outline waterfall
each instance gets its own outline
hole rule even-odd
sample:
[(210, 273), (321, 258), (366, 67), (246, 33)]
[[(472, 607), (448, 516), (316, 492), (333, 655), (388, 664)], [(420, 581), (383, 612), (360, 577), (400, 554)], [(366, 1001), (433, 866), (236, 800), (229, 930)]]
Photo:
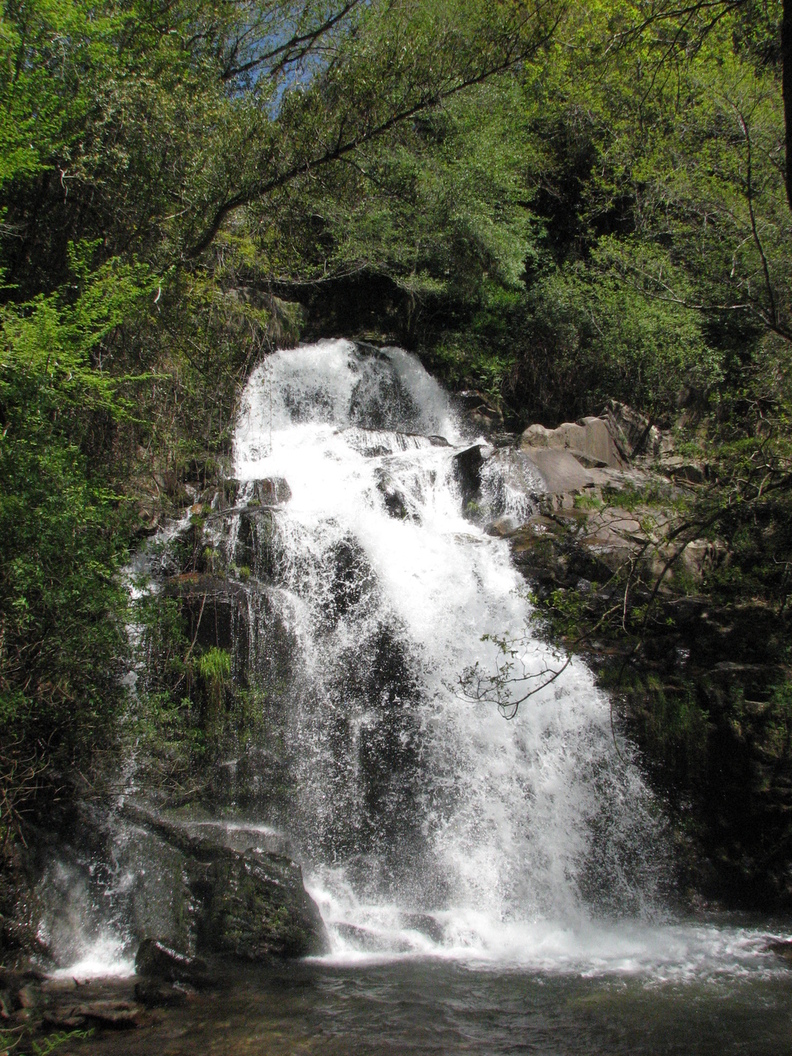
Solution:
[[(380, 350), (337, 339), (273, 354), (253, 373), (245, 392), (234, 441), (234, 472), (242, 483), (242, 504), (224, 530), (229, 561), (239, 560), (240, 519), (256, 508), (257, 481), (286, 481), (292, 497), (273, 508), (263, 542), (253, 546), (254, 573), (268, 580), (266, 606), (253, 606), (252, 618), (277, 623), (289, 647), (288, 679), (278, 689), (284, 716), (284, 763), (292, 793), (278, 820), (297, 849), (309, 888), (320, 905), (337, 955), (468, 950), (494, 955), (531, 934), (535, 943), (548, 927), (580, 929), (622, 913), (645, 919), (656, 911), (663, 868), (658, 814), (625, 745), (616, 747), (608, 702), (584, 664), (575, 658), (551, 681), (541, 675), (559, 667), (557, 654), (532, 628), (528, 589), (510, 562), (508, 545), (466, 518), (453, 457), (471, 441), (444, 391), (409, 353), (395, 348)], [(497, 672), (504, 640), (514, 645), (514, 662), (541, 686), (508, 722), (491, 701), (471, 699), (461, 688), (460, 675), (478, 663), (481, 672)], [(508, 510), (524, 513), (525, 496), (510, 496)]]

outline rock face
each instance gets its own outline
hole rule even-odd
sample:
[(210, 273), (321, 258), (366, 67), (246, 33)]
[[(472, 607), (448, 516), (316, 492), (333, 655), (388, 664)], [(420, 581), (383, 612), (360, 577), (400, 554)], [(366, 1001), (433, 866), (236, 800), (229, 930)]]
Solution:
[(662, 437), (659, 430), (646, 417), (625, 404), (611, 399), (608, 404), (603, 417), (610, 434), (624, 460), (632, 460), (637, 457), (647, 455), (655, 458), (661, 453)]
[(454, 471), (462, 494), (463, 506), (477, 497), (481, 484), (481, 470), (484, 460), (484, 453), (490, 450), (480, 445), (474, 445), (465, 449), (454, 456)]
[[(777, 732), (788, 729), (789, 667), (778, 613), (748, 595), (739, 604), (725, 602), (708, 585), (728, 575), (732, 555), (727, 540), (695, 537), (695, 524), (684, 522), (685, 499), (708, 479), (708, 467), (674, 451), (671, 438), (629, 407), (612, 401), (600, 419), (585, 419), (550, 430), (535, 424), (521, 434), (518, 453), (537, 467), (547, 490), (516, 524), (495, 515), (486, 528), (509, 539), (514, 561), (532, 585), (539, 609), (569, 649), (583, 652), (608, 685), (617, 685), (622, 695), (621, 717), (646, 761), (650, 779), (663, 795), (678, 836), (682, 891), (686, 888), (736, 905), (787, 907), (792, 903), (792, 882), (788, 854), (792, 797), (792, 755), (789, 738)], [(496, 459), (491, 457), (476, 469), (482, 490)]]
[(534, 449), (557, 449), (570, 451), (577, 460), (587, 466), (618, 468), (624, 465), (626, 460), (617, 447), (606, 422), (602, 419), (594, 417), (587, 417), (576, 423), (564, 423), (551, 431), (538, 424), (529, 426), (521, 436), (520, 449), (530, 452)]
[(285, 479), (278, 477), (266, 478), (252, 482), (253, 500), (264, 506), (276, 506), (288, 502), (292, 495), (290, 487)]
[(594, 477), (569, 450), (555, 448), (521, 447), (521, 451), (535, 466), (544, 481), (546, 492), (551, 495), (560, 495), (579, 492), (594, 485)]
[(460, 408), (472, 426), (486, 435), (503, 428), (503, 417), (501, 412), (485, 394), (476, 390), (466, 390), (456, 394), (456, 399)]
[(171, 980), (175, 977), (194, 983), (203, 970), (194, 957), (197, 951), (207, 954), (230, 954), (243, 959), (258, 960), (274, 957), (295, 957), (324, 952), (328, 941), (318, 908), (304, 889), (300, 867), (284, 853), (284, 838), (263, 827), (218, 822), (176, 820), (141, 806), (126, 804), (122, 814), (131, 825), (126, 834), (124, 855), (135, 874), (132, 896), (134, 923), (140, 943), (139, 966), (141, 973)]
[(207, 648), (215, 647), (231, 650), (238, 635), (240, 624), (244, 622), (247, 615), (245, 591), (241, 584), (216, 576), (189, 573), (171, 578), (166, 587), (166, 594), (179, 599), (185, 616), (189, 636), (197, 645)]

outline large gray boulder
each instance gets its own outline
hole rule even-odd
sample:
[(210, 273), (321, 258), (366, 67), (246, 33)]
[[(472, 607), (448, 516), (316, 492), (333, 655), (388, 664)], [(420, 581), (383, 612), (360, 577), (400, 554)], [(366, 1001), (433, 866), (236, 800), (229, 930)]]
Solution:
[(552, 495), (574, 494), (594, 485), (594, 476), (578, 460), (571, 451), (557, 448), (541, 448), (521, 447), (522, 454), (536, 467), (544, 483), (547, 494)]
[(625, 460), (618, 448), (605, 421), (595, 417), (586, 417), (575, 423), (564, 423), (552, 430), (538, 424), (531, 425), (523, 432), (520, 442), (520, 449), (530, 453), (538, 449), (557, 449), (570, 452), (576, 459), (587, 466), (619, 468), (624, 465)]

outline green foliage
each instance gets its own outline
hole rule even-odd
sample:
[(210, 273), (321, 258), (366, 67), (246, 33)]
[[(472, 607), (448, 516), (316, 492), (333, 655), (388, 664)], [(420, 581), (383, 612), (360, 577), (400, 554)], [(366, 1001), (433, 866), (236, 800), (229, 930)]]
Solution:
[(435, 369), (449, 385), (459, 388), (471, 386), (497, 400), (501, 398), (506, 380), (514, 366), (515, 358), (507, 353), (497, 354), (473, 333), (462, 334), (450, 332), (443, 334), (432, 350), (431, 359)]
[(227, 651), (213, 646), (197, 659), (197, 673), (202, 693), (203, 703), (203, 728), (210, 739), (216, 741), (222, 734), (226, 716), (226, 699), (231, 689), (230, 685), (232, 666), (231, 657)]
[(231, 674), (231, 658), (227, 651), (216, 647), (212, 647), (200, 656), (197, 664), (199, 677), (203, 680), (208, 689), (214, 690), (218, 687), (222, 687)]
[(24, 307), (7, 305), (0, 310), (0, 405), (4, 427), (0, 440), (0, 529), (4, 542), (0, 581), (0, 708), (4, 719), (0, 745), (0, 780), (13, 825), (23, 804), (34, 796), (46, 772), (85, 758), (112, 738), (113, 717), (121, 698), (120, 677), (125, 649), (124, 617), (127, 597), (116, 576), (125, 552), (128, 521), (126, 509), (93, 459), (105, 436), (127, 413), (117, 380), (94, 366), (110, 333), (135, 310), (147, 287), (146, 270), (112, 261), (92, 274), (77, 251), (71, 252), (78, 294), (69, 304), (60, 296), (39, 297)]
[(792, 682), (787, 681), (774, 687), (767, 711), (764, 741), (763, 746), (772, 758), (776, 760), (789, 760), (792, 743)]
[(328, 234), (333, 240), (335, 266), (386, 273), (413, 300), (433, 302), (444, 299), (476, 301), (483, 296), (487, 285), (497, 299), (502, 287), (513, 289), (519, 285), (526, 258), (532, 249), (533, 217), (525, 207), (526, 185), (522, 141), (523, 125), (519, 87), (513, 81), (487, 85), (474, 96), (458, 98), (443, 109), (429, 113), (418, 122), (401, 128), (397, 137), (377, 143), (360, 164), (346, 166), (328, 177), (326, 197), (322, 205)]
[(37, 1056), (47, 1056), (69, 1042), (86, 1040), (94, 1033), (93, 1029), (83, 1030), (59, 1031), (48, 1035), (39, 1042), (31, 1041), (32, 1052)]
[(643, 746), (645, 757), (656, 774), (661, 775), (663, 786), (677, 792), (697, 786), (704, 778), (708, 762), (708, 747), (711, 725), (707, 714), (698, 701), (693, 687), (665, 686), (656, 678), (649, 677), (644, 680), (637, 679), (627, 688), (623, 683), (618, 686), (619, 691), (625, 692), (632, 702), (631, 721), (633, 732)]
[(187, 636), (183, 611), (178, 599), (149, 593), (141, 583), (142, 592), (135, 605), (134, 616), (138, 631), (135, 653), (139, 674), (125, 729), (126, 743), (137, 745), (151, 772), (151, 780), (167, 787), (186, 779), (205, 750), (205, 739), (200, 725), (198, 707), (192, 698), (195, 694), (195, 675), (191, 644)]
[(609, 397), (625, 401), (662, 419), (670, 417), (683, 384), (709, 387), (717, 378), (717, 359), (707, 348), (697, 321), (681, 307), (656, 300), (620, 279), (601, 256), (587, 266), (579, 265), (564, 268), (536, 282), (530, 292), (530, 315), (523, 340), (527, 346), (524, 356), (540, 360), (543, 376), (537, 379), (540, 399), (548, 389), (574, 418), (600, 410)]
[(181, 606), (177, 599), (150, 593), (145, 590), (135, 604), (135, 620), (140, 628), (138, 652), (142, 662), (142, 690), (157, 695), (167, 694), (177, 700), (179, 691), (186, 696), (189, 685), (188, 652), (190, 645), (186, 632), (185, 621)]

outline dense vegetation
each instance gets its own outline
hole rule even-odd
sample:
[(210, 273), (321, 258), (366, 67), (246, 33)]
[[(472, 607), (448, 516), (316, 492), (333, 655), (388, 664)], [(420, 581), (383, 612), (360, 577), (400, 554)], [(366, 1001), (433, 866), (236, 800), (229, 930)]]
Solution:
[[(222, 473), (239, 384), (266, 349), (320, 331), (390, 336), (418, 350), (452, 385), (477, 387), (500, 405), (512, 427), (597, 413), (609, 397), (624, 400), (666, 427), (682, 428), (691, 451), (707, 460), (711, 482), (685, 514), (698, 530), (727, 539), (733, 558), (706, 587), (724, 606), (755, 599), (771, 617), (776, 662), (789, 663), (783, 640), (790, 588), (790, 343), (792, 339), (792, 213), (786, 201), (780, 0), (716, 0), (691, 4), (638, 0), (404, 0), (7, 0), (0, 29), (0, 539), (0, 842), (7, 853), (58, 788), (67, 799), (98, 753), (111, 747), (121, 706), (126, 595), (118, 571), (135, 540)], [(778, 690), (778, 737), (790, 733), (789, 696)]]

